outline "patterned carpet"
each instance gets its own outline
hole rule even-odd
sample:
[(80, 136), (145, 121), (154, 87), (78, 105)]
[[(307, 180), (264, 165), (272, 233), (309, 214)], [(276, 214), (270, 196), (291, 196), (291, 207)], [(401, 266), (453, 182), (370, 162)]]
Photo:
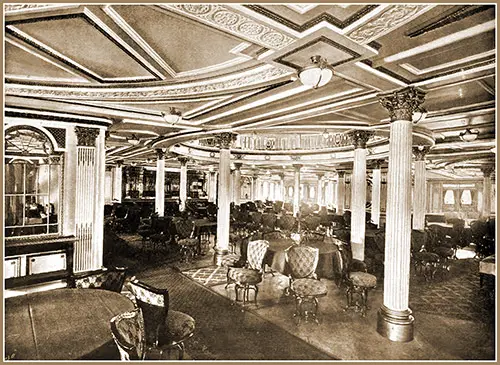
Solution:
[(413, 278), (410, 287), (410, 307), (416, 312), (422, 312), (441, 315), (466, 320), (479, 321), (485, 323), (494, 323), (495, 305), (494, 287), (488, 286), (480, 287), (480, 283), (478, 271), (478, 264), (477, 260), (471, 259), (466, 260), (461, 260), (453, 261), (450, 272), (436, 278), (432, 282), (427, 282)]
[(228, 268), (223, 266), (219, 267), (215, 266), (201, 268), (184, 271), (182, 273), (187, 276), (199, 283), (208, 287), (225, 283), (227, 279), (227, 274)]
[(196, 320), (196, 328), (195, 335), (186, 342), (186, 351), (193, 359), (202, 360), (334, 360), (322, 351), (259, 316), (247, 311), (241, 311), (240, 307), (232, 305), (230, 300), (210, 290), (178, 272), (174, 269), (162, 267), (137, 275), (138, 279), (157, 287), (168, 287), (170, 295), (170, 308), (188, 313)]

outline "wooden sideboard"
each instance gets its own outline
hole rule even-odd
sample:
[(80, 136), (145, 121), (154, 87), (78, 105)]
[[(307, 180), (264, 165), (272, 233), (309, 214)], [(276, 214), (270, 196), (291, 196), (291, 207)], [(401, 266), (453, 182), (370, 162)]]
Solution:
[(74, 243), (77, 237), (72, 236), (48, 236), (26, 237), (5, 240), (4, 276), (6, 289), (43, 283), (58, 280), (68, 280), (73, 273), (73, 257)]

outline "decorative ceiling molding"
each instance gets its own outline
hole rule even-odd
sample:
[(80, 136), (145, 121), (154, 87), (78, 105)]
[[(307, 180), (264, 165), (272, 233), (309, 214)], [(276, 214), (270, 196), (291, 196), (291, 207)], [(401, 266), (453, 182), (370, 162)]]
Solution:
[(367, 5), (343, 21), (335, 17), (328, 13), (324, 12), (318, 16), (302, 24), (298, 24), (270, 10), (259, 5), (243, 5), (247, 8), (257, 13), (265, 16), (293, 30), (301, 33), (323, 22), (325, 22), (338, 28), (342, 29), (347, 27), (354, 23), (366, 15), (379, 6), (380, 5)]
[(19, 95), (26, 96), (77, 99), (111, 100), (152, 99), (187, 96), (210, 93), (221, 92), (225, 92), (246, 87), (254, 86), (266, 82), (270, 82), (291, 74), (290, 72), (268, 65), (255, 68), (242, 73), (234, 74), (209, 80), (202, 82), (195, 82), (173, 85), (169, 85), (153, 87), (131, 88), (126, 89), (122, 88), (99, 88), (83, 87), (77, 88), (45, 86), (14, 84), (7, 84), (4, 89), (6, 95)]
[(444, 14), (442, 14), (438, 17), (433, 18), (429, 21), (424, 24), (419, 26), (407, 32), (406, 35), (411, 38), (417, 37), (432, 31), (461, 20), (473, 15), (489, 9), (494, 8), (490, 5), (475, 6), (473, 5), (466, 5), (464, 6), (460, 6), (457, 8), (452, 9)]
[(362, 44), (366, 44), (390, 32), (403, 25), (422, 13), (422, 12), (430, 10), (434, 6), (424, 5), (402, 4), (390, 7), (378, 17), (369, 22), (362, 25), (348, 34), (349, 38)]
[(18, 3), (14, 4), (4, 4), (4, 9), (5, 13), (14, 13), (27, 12), (31, 12), (39, 10), (48, 10), (54, 8), (60, 8), (77, 7), (80, 5), (78, 4), (35, 4), (37, 3), (31, 4), (21, 4)]
[(296, 12), (300, 14), (304, 14), (320, 5), (318, 4), (286, 4), (285, 6)]
[(165, 9), (171, 10), (194, 19), (205, 23), (211, 26), (233, 34), (241, 38), (249, 40), (254, 43), (261, 45), (270, 49), (280, 49), (286, 47), (294, 41), (293, 38), (268, 26), (242, 15), (227, 7), (216, 4), (165, 4), (159, 6)]

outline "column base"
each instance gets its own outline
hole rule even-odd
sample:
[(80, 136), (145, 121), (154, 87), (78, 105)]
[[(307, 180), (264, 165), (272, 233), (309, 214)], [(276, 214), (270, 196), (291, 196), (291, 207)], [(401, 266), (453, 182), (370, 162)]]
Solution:
[(228, 255), (228, 250), (226, 249), (221, 250), (217, 249), (216, 248), (214, 255), (214, 264), (217, 266), (222, 266), (224, 260), (223, 260), (226, 255)]
[(365, 247), (364, 243), (356, 243), (351, 241), (351, 246), (352, 258), (357, 260), (364, 261), (364, 255)]
[(392, 341), (399, 342), (408, 342), (413, 340), (414, 336), (414, 318), (410, 309), (402, 311), (392, 310), (382, 305), (378, 313), (377, 330), (378, 333)]

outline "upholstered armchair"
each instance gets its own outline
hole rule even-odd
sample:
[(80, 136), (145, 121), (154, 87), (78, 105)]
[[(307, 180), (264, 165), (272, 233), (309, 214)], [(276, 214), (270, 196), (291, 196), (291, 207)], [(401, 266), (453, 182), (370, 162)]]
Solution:
[(176, 243), (180, 248), (181, 260), (188, 261), (194, 258), (196, 254), (199, 241), (199, 237), (195, 237), (195, 227), (193, 222), (187, 218), (180, 218), (175, 221), (176, 237)]
[(296, 309), (293, 315), (297, 322), (295, 323), (298, 325), (303, 317), (306, 321), (311, 317), (315, 322), (319, 324), (317, 317), (318, 311), (318, 298), (327, 295), (327, 289), (325, 284), (318, 279), (315, 272), (319, 258), (319, 249), (308, 246), (300, 245), (295, 245), (288, 248), (285, 252), (285, 259), (290, 273), (289, 276), (290, 282), (289, 291), (295, 298)]
[(235, 284), (235, 301), (239, 301), (239, 291), (243, 289), (243, 306), (249, 299), (249, 293), (250, 289), (254, 289), (254, 303), (257, 304), (258, 287), (257, 285), (262, 281), (263, 271), (263, 261), (269, 245), (268, 241), (262, 240), (248, 241), (247, 250), (247, 260), (244, 267), (229, 267), (227, 274), (227, 281), (226, 288), (231, 284)]
[(126, 276), (126, 272), (127, 268), (120, 268), (116, 267), (111, 269), (105, 268), (97, 270), (73, 275), (70, 279), (70, 287), (82, 289), (101, 289), (108, 290), (120, 293), (122, 289)]
[(118, 348), (120, 355), (121, 361), (144, 360), (145, 350), (144, 352), (145, 344), (144, 324), (143, 321), (142, 314), (138, 308), (136, 310), (119, 314), (111, 319), (110, 326), (113, 338)]
[(182, 312), (169, 310), (169, 294), (168, 289), (161, 289), (150, 286), (137, 280), (132, 280), (128, 285), (130, 292), (135, 296), (136, 304), (142, 315), (144, 324), (145, 352), (144, 357), (158, 354), (161, 358), (165, 350), (178, 349), (178, 359), (182, 360), (184, 356), (185, 341), (193, 335), (195, 328), (195, 320), (190, 316)]

